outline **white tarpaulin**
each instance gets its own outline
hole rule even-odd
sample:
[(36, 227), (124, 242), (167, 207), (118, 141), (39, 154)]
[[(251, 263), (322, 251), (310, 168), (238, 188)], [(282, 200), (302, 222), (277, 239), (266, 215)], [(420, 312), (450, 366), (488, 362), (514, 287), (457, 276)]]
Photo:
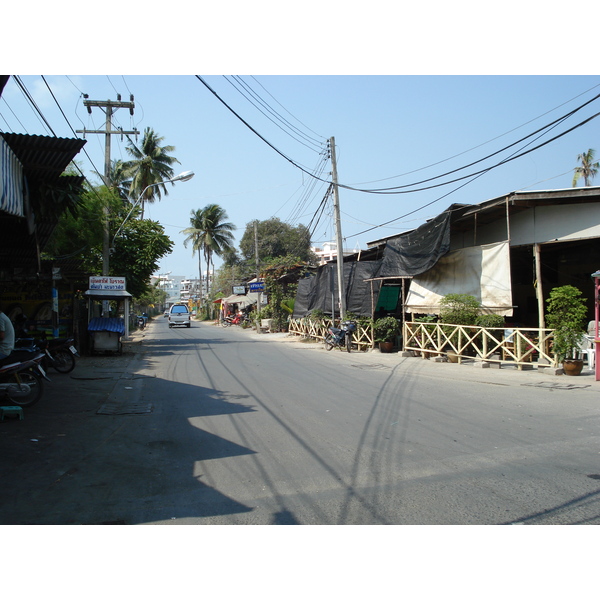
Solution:
[(493, 313), (505, 316), (513, 316), (511, 287), (509, 243), (507, 241), (498, 243), (461, 249), (449, 252), (440, 258), (433, 268), (420, 275), (413, 277), (406, 302), (406, 311), (410, 313), (440, 314), (440, 299), (448, 294), (469, 294), (480, 300), (484, 313)]

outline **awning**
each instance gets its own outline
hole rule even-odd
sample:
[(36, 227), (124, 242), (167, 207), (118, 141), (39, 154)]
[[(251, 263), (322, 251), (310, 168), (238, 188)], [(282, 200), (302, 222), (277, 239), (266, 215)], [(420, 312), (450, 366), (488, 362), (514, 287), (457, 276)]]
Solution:
[(258, 293), (249, 293), (245, 295), (235, 295), (235, 294), (223, 299), (221, 299), (223, 303), (230, 304), (239, 304), (245, 306), (257, 303), (258, 299)]
[(440, 314), (440, 301), (444, 296), (455, 293), (473, 295), (481, 304), (482, 312), (509, 316), (513, 313), (509, 245), (506, 241), (500, 243), (478, 246), (452, 251), (440, 258), (433, 268), (420, 275), (415, 276), (411, 281), (410, 288), (406, 301), (406, 311), (415, 314)]

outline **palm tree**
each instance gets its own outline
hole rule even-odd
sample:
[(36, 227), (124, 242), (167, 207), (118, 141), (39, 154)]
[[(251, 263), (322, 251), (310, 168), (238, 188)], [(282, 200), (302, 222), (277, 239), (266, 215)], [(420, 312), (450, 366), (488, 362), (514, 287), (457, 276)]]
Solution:
[[(200, 285), (200, 297), (202, 301), (202, 283), (201, 250), (204, 255), (207, 266), (207, 274), (209, 274), (213, 255), (220, 256), (225, 253), (233, 250), (233, 232), (236, 228), (235, 224), (225, 221), (228, 217), (226, 211), (217, 204), (209, 204), (202, 209), (191, 211), (190, 226), (180, 232), (187, 236), (184, 242), (185, 248), (191, 241), (193, 253), (198, 252)], [(210, 279), (208, 275), (207, 282), (207, 292), (210, 296)]]
[(597, 174), (600, 167), (600, 162), (594, 162), (595, 156), (595, 149), (588, 149), (588, 151), (578, 155), (577, 160), (582, 164), (574, 169), (574, 174), (572, 186), (576, 188), (578, 180), (582, 177), (584, 178), (584, 184), (586, 187), (591, 185), (591, 181)]
[(164, 184), (148, 188), (148, 186), (170, 179), (175, 175), (171, 165), (180, 162), (174, 157), (168, 154), (175, 150), (175, 146), (161, 146), (164, 138), (157, 135), (152, 128), (146, 127), (143, 137), (139, 147), (128, 137), (129, 146), (125, 149), (134, 158), (125, 164), (126, 172), (131, 178), (130, 195), (138, 197), (144, 192), (141, 204), (142, 209), (141, 218), (144, 214), (144, 202), (154, 202), (155, 196), (161, 199), (161, 188), (165, 195), (169, 195)]
[(131, 182), (128, 175), (128, 169), (126, 163), (120, 160), (111, 160), (110, 165), (110, 171), (108, 175), (108, 183), (104, 175), (94, 171), (95, 174), (98, 175), (108, 188), (117, 193), (122, 200), (126, 201), (128, 197), (128, 192)]

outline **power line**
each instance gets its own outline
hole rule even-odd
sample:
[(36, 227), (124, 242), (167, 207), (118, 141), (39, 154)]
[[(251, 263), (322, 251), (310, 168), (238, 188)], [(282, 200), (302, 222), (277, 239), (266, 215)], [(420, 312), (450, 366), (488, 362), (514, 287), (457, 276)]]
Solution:
[(276, 123), (242, 91), (225, 76), (224, 76), (227, 81), (243, 96), (265, 116), (278, 127), (298, 142), (312, 150), (317, 149), (321, 151), (324, 145), (324, 141), (316, 140), (304, 133), (279, 114), (267, 103), (239, 76), (233, 76), (233, 79), (246, 89), (263, 107), (279, 121), (306, 140), (306, 141), (314, 147), (309, 146), (287, 131), (282, 127)]
[(31, 95), (22, 81), (19, 76), (13, 76), (18, 86), (28, 101), (35, 110), (34, 111), (35, 113), (41, 121), (56, 138), (56, 133), (55, 133), (47, 120)]
[(315, 134), (320, 139), (324, 140), (327, 138), (315, 132), (298, 119), (283, 106), (254, 76), (250, 76), (267, 94), (293, 118), (310, 132)]
[[(401, 189), (408, 187), (410, 187), (438, 179), (465, 169), (489, 159), (528, 139), (545, 130), (554, 128), (557, 124), (561, 123), (592, 102), (600, 98), (600, 94), (568, 113), (562, 116), (554, 121), (508, 145), (482, 158), (461, 167), (452, 170), (437, 176), (426, 179), (409, 184), (387, 188), (380, 188), (384, 190)], [(380, 191), (376, 189), (371, 191)]]
[[(196, 74), (196, 78), (233, 114), (248, 128), (264, 142), (287, 161), (294, 166), (308, 175), (314, 178), (314, 175), (308, 171), (308, 169), (297, 163), (287, 156), (267, 140), (235, 111), (205, 82), (203, 78)], [(324, 182), (328, 183), (330, 182), (326, 181)]]
[[(581, 122), (568, 130), (533, 148), (524, 152), (503, 160), (487, 168), (447, 182), (421, 188), (410, 190), (399, 189), (398, 186), (389, 188), (369, 189), (364, 189), (338, 183), (338, 187), (349, 190), (364, 193), (368, 193), (384, 195), (399, 194), (425, 190), (446, 185), (487, 172), (511, 161), (526, 155), (554, 141), (587, 123), (598, 116), (600, 112)], [(277, 153), (297, 168), (312, 177), (329, 184), (332, 182), (316, 176), (287, 156), (267, 140), (250, 125), (221, 98), (199, 75), (195, 76), (212, 92), (215, 97), (247, 127)], [(598, 98), (598, 96), (573, 111), (564, 117), (569, 116), (590, 102)], [(462, 167), (459, 171), (466, 167)]]
[[(45, 84), (47, 88), (68, 125), (75, 137), (78, 137), (75, 131), (71, 125), (62, 108), (49, 85), (44, 76), (42, 75), (41, 77)], [(83, 151), (94, 168), (97, 172), (97, 169), (94, 163), (84, 147), (83, 146)], [(74, 163), (82, 176), (83, 174), (77, 165)]]
[[(21, 122), (18, 117), (14, 112), (4, 97), (2, 99), (6, 105), (9, 110), (26, 133), (28, 133), (26, 128), (25, 127)], [(4, 119), (7, 126), (8, 128), (9, 126), (8, 122)]]
[(471, 148), (454, 155), (431, 164), (401, 174), (388, 177), (381, 179), (358, 183), (353, 185), (361, 185), (371, 183), (376, 183), (380, 181), (384, 181), (402, 177), (411, 174), (433, 167), (468, 153), (505, 136), (557, 110), (563, 106), (584, 95), (596, 88), (600, 86), (600, 83), (570, 99), (526, 122), (485, 142), (483, 142)]

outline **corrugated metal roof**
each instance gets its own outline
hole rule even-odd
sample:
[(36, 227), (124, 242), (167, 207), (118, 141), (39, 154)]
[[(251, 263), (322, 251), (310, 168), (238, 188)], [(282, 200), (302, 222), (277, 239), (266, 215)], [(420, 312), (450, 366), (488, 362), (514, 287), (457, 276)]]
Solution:
[[(9, 133), (0, 133), (2, 137), (23, 165), (23, 169), (31, 195), (36, 194), (40, 184), (56, 184), (61, 175), (86, 142), (85, 140)], [(60, 215), (50, 208), (43, 220), (40, 215), (36, 215), (36, 232), (32, 235), (28, 232), (27, 219), (0, 213), (0, 267), (7, 270), (36, 267), (38, 263), (38, 252), (44, 248), (57, 224)], [(50, 202), (48, 198), (32, 198), (32, 204), (38, 205)], [(79, 176), (70, 176), (69, 180), (82, 184), (83, 178)]]
[(43, 180), (49, 182), (59, 177), (85, 144), (86, 140), (75, 138), (59, 138), (46, 136), (5, 133), (0, 134), (24, 166), (25, 174), (28, 178)]

